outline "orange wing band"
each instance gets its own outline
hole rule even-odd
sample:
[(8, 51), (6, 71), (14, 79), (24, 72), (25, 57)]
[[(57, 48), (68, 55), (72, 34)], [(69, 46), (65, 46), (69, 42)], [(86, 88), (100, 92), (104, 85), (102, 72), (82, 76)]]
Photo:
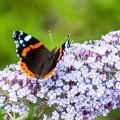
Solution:
[(61, 46), (59, 49), (59, 53), (60, 53), (58, 58), (57, 61), (59, 61), (61, 59), (63, 50)]
[(20, 65), (21, 69), (25, 74), (31, 78), (32, 78), (36, 75), (30, 71), (24, 62), (23, 63), (21, 59), (20, 61)]
[(52, 76), (56, 69), (54, 67), (49, 73), (41, 78), (42, 81), (44, 81), (50, 77)]
[(34, 49), (38, 48), (43, 44), (40, 42), (34, 45), (30, 45), (29, 47), (23, 49), (22, 53), (22, 57), (23, 55), (25, 58), (26, 54), (31, 50), (29, 49)]
[[(24, 62), (23, 63), (21, 59), (20, 61), (20, 65), (21, 69), (25, 74), (31, 78), (35, 77), (35, 74), (30, 71), (27, 66)], [(25, 58), (26, 54), (31, 50), (29, 49), (34, 49), (38, 48), (43, 44), (40, 42), (34, 45), (30, 45), (29, 47), (25, 48), (24, 49), (22, 53), (22, 57), (23, 55)], [(41, 78), (42, 81), (44, 81), (50, 77), (55, 71), (55, 68), (53, 68), (52, 71), (51, 71), (46, 75)], [(61, 46), (59, 52), (60, 54), (58, 60), (58, 62), (61, 58), (62, 54), (62, 48)]]

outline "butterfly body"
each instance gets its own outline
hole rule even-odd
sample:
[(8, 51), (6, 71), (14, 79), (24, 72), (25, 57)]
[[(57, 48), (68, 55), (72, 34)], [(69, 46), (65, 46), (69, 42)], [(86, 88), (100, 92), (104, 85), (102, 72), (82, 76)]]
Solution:
[(54, 72), (56, 68), (56, 65), (63, 55), (66, 48), (69, 48), (72, 41), (71, 39), (65, 42), (59, 49), (55, 48), (51, 51), (50, 51), (43, 45), (41, 41), (38, 40), (32, 36), (28, 34), (21, 31), (14, 31), (13, 34), (13, 38), (16, 44), (16, 52), (18, 56), (20, 59), (20, 67), (23, 72), (28, 76), (31, 78), (34, 78), (36, 76), (40, 78), (43, 81), (49, 78)]

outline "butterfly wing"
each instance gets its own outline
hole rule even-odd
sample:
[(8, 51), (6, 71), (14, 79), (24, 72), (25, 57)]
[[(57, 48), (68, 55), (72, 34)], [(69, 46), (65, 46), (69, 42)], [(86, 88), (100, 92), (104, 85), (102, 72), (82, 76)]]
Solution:
[(42, 68), (43, 68), (42, 72), (44, 75), (44, 77), (43, 75), (41, 79), (44, 80), (48, 79), (54, 72), (56, 69), (56, 65), (58, 62), (62, 57), (63, 56), (66, 49), (67, 48), (69, 48), (72, 42), (72, 39), (71, 39), (67, 41), (57, 50), (56, 48), (54, 49), (50, 52), (48, 53), (50, 54), (47, 54), (46, 58), (43, 64), (42, 63)]
[(13, 36), (13, 38), (16, 44), (16, 52), (18, 56), (19, 58), (20, 56), (20, 65), (21, 69), (25, 74), (31, 78), (35, 77), (36, 76), (40, 78), (43, 81), (47, 79), (54, 73), (56, 66), (57, 62), (60, 60), (63, 55), (66, 48), (69, 48), (72, 41), (71, 39), (65, 42), (58, 50), (55, 48), (50, 52), (40, 41), (30, 35), (25, 33), (21, 31), (14, 31)]
[(46, 58), (46, 56), (50, 51), (38, 40), (30, 35), (25, 33), (21, 31), (14, 31), (13, 36), (13, 38), (16, 44), (16, 52), (18, 56), (19, 58), (20, 56), (20, 65), (21, 69), (25, 74), (31, 78), (35, 77), (35, 75), (43, 76), (41, 75), (42, 71), (41, 67), (44, 62)]
[(62, 47), (61, 45), (56, 54), (58, 55), (57, 61), (59, 61), (64, 54), (64, 52), (65, 52), (67, 48), (69, 48), (73, 41), (74, 40), (71, 39), (67, 40), (63, 45), (62, 43)]

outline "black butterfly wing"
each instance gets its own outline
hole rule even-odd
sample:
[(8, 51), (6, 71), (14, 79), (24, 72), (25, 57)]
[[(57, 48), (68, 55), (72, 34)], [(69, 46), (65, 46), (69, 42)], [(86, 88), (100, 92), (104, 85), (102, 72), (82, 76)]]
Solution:
[(67, 41), (57, 50), (56, 48), (51, 51), (51, 52), (38, 40), (30, 35), (25, 33), (21, 31), (14, 31), (13, 36), (13, 38), (16, 44), (16, 50), (17, 54), (20, 58), (20, 65), (21, 69), (25, 74), (31, 78), (35, 77), (35, 76), (39, 77), (43, 81), (47, 79), (54, 73), (56, 66), (57, 62), (60, 60), (63, 55), (66, 48), (69, 48), (72, 41), (71, 39)]
[(64, 54), (64, 52), (65, 52), (67, 48), (69, 48), (73, 41), (74, 40), (71, 39), (67, 40), (63, 45), (62, 43), (62, 47), (61, 45), (56, 54), (58, 56), (57, 61), (59, 61)]
[(56, 68), (56, 65), (60, 59), (61, 59), (64, 54), (64, 50), (65, 52), (66, 48), (69, 48), (71, 43), (72, 43), (72, 39), (71, 39), (67, 41), (57, 50), (55, 47), (50, 53), (49, 51), (48, 55), (47, 53), (45, 57), (46, 57), (44, 61), (44, 64), (43, 62), (41, 67), (40, 65), (38, 69), (41, 68), (42, 70), (39, 75), (42, 75), (41, 79), (44, 80), (48, 79), (54, 72)]
[(21, 58), (20, 61), (20, 66), (23, 72), (28, 76), (32, 78), (36, 76), (36, 75), (41, 76), (45, 75), (45, 73), (43, 73), (44, 67), (42, 67), (46, 58), (47, 54), (49, 54), (50, 51), (42, 44), (43, 43), (39, 41), (35, 38), (30, 35), (25, 33), (21, 31), (14, 31), (13, 36), (13, 38), (16, 44), (16, 51), (17, 55)]

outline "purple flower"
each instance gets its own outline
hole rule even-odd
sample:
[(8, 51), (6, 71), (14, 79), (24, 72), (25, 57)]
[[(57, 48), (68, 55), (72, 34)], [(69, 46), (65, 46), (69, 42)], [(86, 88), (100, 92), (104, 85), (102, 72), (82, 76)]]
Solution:
[[(90, 41), (82, 44), (76, 43), (72, 44), (70, 48), (65, 51), (64, 55), (57, 65), (55, 73), (47, 80), (43, 82), (40, 81), (39, 83), (34, 79), (30, 79), (23, 74), (20, 69), (18, 65), (13, 64), (7, 67), (2, 71), (0, 71), (0, 107), (4, 107), (4, 108), (8, 113), (12, 113), (21, 115), (26, 114), (29, 110), (29, 106), (34, 103), (40, 98), (44, 100), (38, 104), (40, 107), (47, 104), (50, 107), (55, 104), (56, 108), (48, 117), (44, 112), (43, 120), (50, 120), (52, 119), (57, 120), (61, 119), (70, 120), (91, 120), (101, 115), (105, 116), (112, 110), (120, 107), (120, 31), (115, 31), (107, 34), (108, 35), (102, 36), (101, 40)], [(3, 118), (5, 119), (8, 117), (6, 116)]]
[[(57, 66), (57, 70), (53, 76), (54, 79), (52, 80), (54, 84), (50, 87), (50, 89), (48, 84), (50, 79), (44, 83), (48, 86), (48, 91), (46, 95), (50, 97), (49, 98), (48, 105), (57, 104), (57, 108), (56, 109), (59, 114), (59, 117), (66, 120), (77, 120), (86, 119), (90, 120), (96, 117), (101, 115), (106, 116), (112, 109), (119, 108), (119, 104), (120, 102), (119, 98), (120, 94), (120, 60), (120, 53), (119, 55), (120, 49), (120, 31), (114, 31), (116, 32), (111, 32), (104, 36), (102, 36), (102, 40), (95, 40), (93, 45), (91, 41), (90, 42), (86, 42), (82, 44), (72, 44), (72, 47), (66, 51), (60, 62), (59, 62)], [(58, 88), (60, 89), (60, 94), (56, 93)]]
[[(29, 108), (26, 104), (28, 101), (28, 104), (35, 103), (36, 103), (37, 99), (37, 93), (35, 92), (35, 88), (38, 88), (39, 85), (34, 82), (36, 81), (32, 81), (23, 74), (20, 69), (18, 65), (13, 64), (9, 66), (8, 66), (2, 71), (0, 71), (0, 92), (1, 90), (0, 97), (0, 106), (5, 108), (4, 109), (9, 113), (18, 113), (20, 115), (26, 114), (28, 112)], [(6, 116), (5, 119), (7, 118)]]

